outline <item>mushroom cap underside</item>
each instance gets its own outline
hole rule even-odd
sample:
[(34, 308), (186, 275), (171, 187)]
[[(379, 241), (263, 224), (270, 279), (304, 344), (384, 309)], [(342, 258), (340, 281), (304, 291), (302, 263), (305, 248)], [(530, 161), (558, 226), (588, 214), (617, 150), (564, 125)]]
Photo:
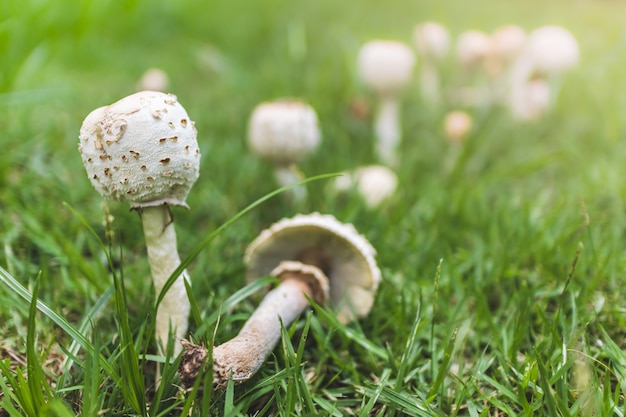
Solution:
[(341, 223), (331, 215), (314, 214), (298, 215), (290, 219), (283, 219), (262, 232), (247, 248), (244, 260), (248, 266), (247, 273), (247, 281), (270, 275), (273, 269), (283, 261), (288, 260), (298, 261), (303, 251), (311, 249), (319, 249), (330, 262), (330, 267), (325, 272), (330, 282), (330, 302), (333, 307), (338, 309), (338, 319), (344, 323), (367, 314), (373, 303), (374, 296), (381, 278), (381, 273), (374, 259), (375, 251), (371, 244), (350, 225)]

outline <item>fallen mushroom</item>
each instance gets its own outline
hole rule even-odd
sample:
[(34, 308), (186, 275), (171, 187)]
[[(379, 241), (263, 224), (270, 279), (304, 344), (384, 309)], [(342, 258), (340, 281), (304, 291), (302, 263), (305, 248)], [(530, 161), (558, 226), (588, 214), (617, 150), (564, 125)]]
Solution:
[(448, 52), (450, 47), (450, 37), (447, 29), (441, 24), (434, 22), (426, 22), (416, 26), (413, 33), (413, 40), (420, 57), (421, 71), (420, 87), (425, 100), (431, 103), (438, 103), (440, 100), (440, 81), (439, 72), (437, 67), (440, 61), (442, 61)]
[[(275, 176), (278, 184), (282, 187), (296, 182), (300, 179), (295, 164), (314, 151), (319, 145), (321, 138), (317, 116), (312, 107), (302, 101), (292, 99), (261, 103), (254, 109), (249, 122), (248, 131), (248, 144), (253, 153), (273, 164)], [(302, 201), (306, 196), (306, 188), (299, 186), (288, 190), (295, 201)]]
[(377, 40), (368, 42), (361, 47), (358, 57), (358, 69), (360, 77), (364, 84), (373, 90), (378, 94), (380, 103), (375, 117), (374, 128), (377, 139), (376, 151), (379, 158), (385, 164), (394, 165), (398, 163), (396, 152), (401, 139), (400, 115), (399, 111), (401, 91), (408, 85), (412, 77), (415, 60), (415, 55), (409, 46), (397, 41)]
[[(301, 312), (309, 306), (308, 297), (320, 305), (327, 301), (337, 312), (339, 321), (345, 323), (366, 315), (372, 306), (374, 295), (380, 281), (381, 273), (374, 260), (375, 250), (364, 237), (357, 232), (352, 225), (341, 223), (332, 216), (313, 213), (281, 220), (262, 232), (248, 247), (245, 254), (248, 281), (270, 275), (278, 277), (282, 282), (268, 293), (236, 337), (213, 349), (213, 385), (218, 388), (223, 388), (231, 377), (236, 382), (243, 382), (255, 374), (279, 341), (281, 332), (281, 325), (289, 326)], [(179, 370), (182, 382), (189, 387), (201, 372), (200, 368), (207, 353), (206, 349), (186, 342)]]
[[(141, 216), (152, 277), (157, 295), (180, 263), (176, 242), (176, 237), (170, 205), (187, 207), (185, 199), (198, 177), (200, 156), (195, 125), (174, 95), (151, 91), (142, 91), (124, 98), (112, 104), (92, 111), (85, 119), (80, 130), (79, 150), (91, 184), (104, 198), (129, 203)], [(156, 323), (156, 336), (159, 347), (165, 351), (170, 327), (178, 338), (186, 335), (189, 306), (184, 283), (188, 277), (185, 270), (177, 279), (165, 296), (157, 312)]]

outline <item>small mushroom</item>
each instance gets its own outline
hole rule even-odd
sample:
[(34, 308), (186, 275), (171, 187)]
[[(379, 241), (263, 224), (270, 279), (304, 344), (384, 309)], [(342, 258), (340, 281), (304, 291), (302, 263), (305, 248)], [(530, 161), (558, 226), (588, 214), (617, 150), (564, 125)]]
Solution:
[(456, 47), (456, 51), (457, 59), (460, 65), (461, 74), (461, 83), (466, 85), (454, 93), (454, 101), (461, 105), (474, 106), (481, 106), (489, 103), (490, 98), (490, 94), (486, 78), (487, 73), (485, 68), (492, 46), (491, 37), (487, 34), (478, 30), (469, 30), (462, 33), (457, 40)]
[(397, 165), (397, 148), (401, 140), (400, 116), (399, 112), (400, 94), (411, 80), (416, 59), (414, 54), (410, 47), (401, 42), (385, 40), (375, 40), (366, 43), (361, 47), (358, 57), (358, 72), (363, 83), (378, 94), (380, 103), (375, 117), (374, 128), (377, 139), (377, 146), (376, 150), (379, 158), (383, 163), (390, 165)]
[(444, 137), (449, 144), (448, 151), (443, 161), (443, 167), (447, 172), (451, 172), (454, 167), (457, 163), (464, 147), (465, 142), (473, 126), (473, 118), (467, 112), (460, 110), (455, 110), (446, 114), (443, 121), (443, 131)]
[(450, 47), (450, 36), (447, 29), (441, 24), (434, 22), (426, 22), (416, 26), (413, 33), (413, 40), (420, 57), (421, 69), (421, 74), (420, 87), (425, 100), (432, 103), (438, 103), (440, 99), (440, 79), (437, 66), (444, 58), (448, 52)]
[[(561, 26), (543, 26), (530, 33), (527, 40), (526, 47), (513, 66), (511, 78), (512, 86), (510, 97), (510, 106), (515, 115), (517, 109), (523, 108), (528, 100), (529, 88), (529, 82), (538, 79), (546, 80), (552, 84), (553, 91), (556, 79), (566, 71), (576, 66), (580, 58), (580, 51), (577, 41), (571, 32)], [(556, 96), (554, 92), (550, 92), (549, 96)]]
[[(213, 385), (222, 389), (231, 377), (236, 382), (245, 381), (255, 374), (279, 341), (281, 332), (281, 324), (288, 327), (301, 312), (309, 306), (308, 297), (320, 304), (327, 302), (337, 310), (338, 320), (343, 323), (366, 315), (372, 306), (374, 295), (382, 275), (374, 260), (375, 250), (364, 237), (357, 232), (352, 225), (341, 223), (332, 216), (314, 213), (281, 220), (262, 232), (247, 248), (244, 259), (247, 264), (247, 280), (251, 280), (270, 275), (276, 276), (282, 281), (277, 287), (268, 293), (236, 337), (213, 349), (214, 376)], [(198, 375), (198, 367), (207, 352), (187, 342), (180, 366), (181, 380), (189, 386)]]
[[(157, 294), (180, 263), (176, 245), (176, 236), (170, 209), (171, 205), (187, 207), (185, 199), (198, 177), (200, 156), (197, 140), (197, 130), (185, 110), (174, 95), (151, 91), (142, 91), (124, 98), (112, 104), (92, 111), (85, 119), (80, 130), (79, 148), (86, 171), (93, 186), (104, 198), (128, 203), (139, 212), (142, 220), (151, 272)], [(165, 349), (170, 325), (178, 338), (186, 335), (189, 307), (184, 282), (188, 277), (185, 270), (169, 290), (157, 312), (156, 336), (159, 347)]]
[(443, 126), (446, 139), (452, 144), (461, 144), (465, 139), (472, 128), (473, 124), (473, 119), (467, 112), (458, 110), (450, 112), (445, 116)]
[(165, 71), (159, 68), (150, 68), (144, 72), (138, 82), (138, 87), (137, 85), (139, 91), (160, 91), (165, 92), (169, 87), (169, 77)]
[(353, 173), (346, 173), (336, 178), (334, 184), (335, 190), (341, 192), (347, 191), (352, 188), (356, 188), (358, 193), (364, 201), (367, 208), (373, 209), (379, 206), (393, 195), (397, 188), (398, 182), (398, 178), (394, 171), (387, 167), (382, 165), (370, 165), (357, 168)]
[[(300, 178), (295, 166), (299, 162), (314, 151), (319, 145), (321, 137), (317, 115), (312, 107), (300, 100), (291, 99), (260, 103), (253, 111), (248, 126), (248, 144), (253, 153), (273, 164), (276, 180), (280, 187), (297, 182)], [(306, 189), (302, 187), (295, 187), (290, 190), (295, 201), (302, 201), (306, 196)]]

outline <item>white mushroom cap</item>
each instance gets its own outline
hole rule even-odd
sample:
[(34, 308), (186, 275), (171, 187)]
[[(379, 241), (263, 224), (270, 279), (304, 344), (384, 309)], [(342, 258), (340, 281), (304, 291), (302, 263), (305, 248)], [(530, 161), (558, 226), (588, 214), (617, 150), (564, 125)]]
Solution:
[(578, 44), (574, 36), (565, 28), (558, 26), (543, 26), (531, 32), (528, 38), (527, 48), (526, 52), (534, 64), (536, 70), (543, 73), (550, 74), (560, 74), (569, 69), (573, 68), (578, 63), (580, 53)]
[(373, 208), (379, 205), (393, 194), (397, 188), (398, 181), (397, 176), (390, 168), (380, 165), (371, 165), (358, 168), (355, 172), (355, 179), (357, 183), (357, 189), (368, 207)]
[(516, 25), (511, 24), (500, 27), (493, 32), (492, 37), (492, 51), (494, 55), (506, 62), (510, 62), (519, 56), (525, 47), (527, 35), (524, 29)]
[(491, 51), (492, 46), (491, 37), (482, 31), (474, 30), (468, 30), (459, 36), (456, 47), (457, 57), (462, 66), (469, 68), (481, 65)]
[(472, 128), (473, 124), (473, 119), (467, 112), (461, 111), (452, 111), (447, 114), (444, 119), (444, 132), (447, 139), (451, 142), (455, 143), (462, 142), (463, 140)]
[(167, 74), (164, 70), (157, 68), (149, 68), (142, 75), (138, 83), (138, 89), (141, 91), (166, 91), (169, 87), (169, 78)]
[(380, 94), (396, 94), (406, 86), (411, 80), (416, 59), (414, 54), (410, 47), (401, 42), (384, 40), (374, 40), (367, 43), (361, 47), (358, 57), (358, 72), (363, 82), (368, 86), (376, 91)]
[(165, 204), (186, 206), (185, 200), (190, 189), (198, 178), (200, 156), (195, 125), (174, 95), (151, 91), (142, 91), (124, 98), (110, 105), (96, 109), (86, 117), (80, 130), (79, 150), (91, 183), (103, 197), (113, 200), (128, 202), (133, 207), (155, 206)]
[(441, 24), (434, 22), (426, 22), (416, 26), (413, 33), (413, 39), (417, 50), (422, 56), (437, 59), (441, 59), (448, 53), (450, 46), (450, 36), (448, 30)]
[(244, 260), (248, 266), (247, 277), (249, 281), (269, 275), (280, 262), (287, 260), (307, 262), (303, 253), (313, 250), (318, 252), (327, 268), (321, 268), (330, 281), (330, 291), (331, 305), (338, 309), (338, 319), (344, 323), (367, 314), (373, 303), (374, 296), (381, 278), (381, 273), (374, 259), (375, 251), (371, 244), (350, 225), (341, 223), (334, 216), (313, 213), (305, 215), (300, 214), (290, 219), (283, 219), (262, 232), (247, 248)]
[(276, 164), (288, 165), (299, 161), (318, 147), (321, 139), (317, 115), (312, 107), (300, 100), (276, 100), (278, 101), (260, 103), (254, 110), (249, 121), (248, 132), (248, 144), (255, 154)]

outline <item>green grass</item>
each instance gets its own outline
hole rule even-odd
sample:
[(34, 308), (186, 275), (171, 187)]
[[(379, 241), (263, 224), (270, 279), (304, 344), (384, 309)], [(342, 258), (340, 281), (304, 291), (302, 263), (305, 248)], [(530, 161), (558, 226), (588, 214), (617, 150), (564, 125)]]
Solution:
[[(621, 2), (582, 0), (534, 1), (387, 1), (334, 2), (213, 0), (87, 2), (27, 0), (0, 1), (0, 246), (0, 416), (140, 415), (144, 416), (229, 415), (601, 416), (626, 414), (625, 223), (625, 100), (626, 30), (622, 25), (626, 8)], [(225, 391), (181, 391), (176, 370), (178, 362), (157, 356), (152, 333), (155, 301), (139, 218), (122, 203), (103, 203), (85, 176), (77, 149), (79, 127), (89, 111), (132, 93), (140, 74), (151, 65), (165, 69), (171, 77), (171, 88), (197, 125), (202, 156), (200, 177), (188, 197), (189, 211), (174, 209), (180, 254), (189, 264), (194, 302), (191, 333), (194, 341), (219, 344), (234, 336), (258, 303), (257, 292), (271, 280), (245, 286), (243, 258), (246, 245), (271, 223), (299, 212), (321, 211), (353, 224), (376, 247), (383, 278), (372, 312), (361, 321), (342, 326), (328, 309), (316, 307), (284, 330), (283, 338), (257, 376), (242, 385), (229, 385)], [(450, 172), (442, 166), (448, 152), (440, 127), (446, 108), (429, 108), (421, 102), (417, 82), (407, 91), (403, 103), (403, 140), (398, 193), (378, 210), (367, 210), (357, 195), (337, 196), (329, 192), (328, 177), (308, 182), (309, 200), (296, 208), (280, 195), (267, 196), (276, 190), (270, 167), (249, 154), (245, 141), (247, 117), (258, 102), (284, 96), (302, 96), (318, 111), (324, 140), (318, 152), (298, 166), (308, 178), (375, 162), (370, 120), (353, 118), (348, 109), (356, 97), (374, 106), (374, 98), (355, 78), (355, 59), (360, 44), (377, 36), (409, 42), (413, 25), (427, 19), (440, 20), (456, 35), (469, 27), (489, 30), (514, 21), (529, 30), (549, 22), (569, 27), (581, 42), (582, 64), (565, 76), (555, 108), (543, 119), (533, 124), (517, 123), (503, 111), (474, 110), (476, 126), (456, 167)], [(162, 366), (162, 384), (155, 386), (156, 365)], [(104, 226), (107, 211), (114, 219)]]

